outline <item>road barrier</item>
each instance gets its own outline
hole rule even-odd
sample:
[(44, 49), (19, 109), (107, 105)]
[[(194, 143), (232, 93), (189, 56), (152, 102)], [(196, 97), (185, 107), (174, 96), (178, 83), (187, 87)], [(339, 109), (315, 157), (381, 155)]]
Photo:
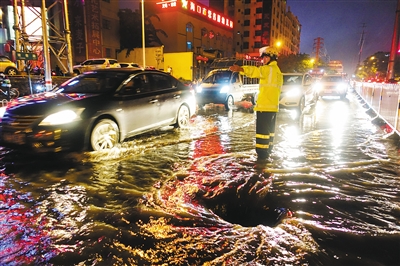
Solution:
[(385, 129), (388, 133), (387, 137), (396, 134), (398, 138), (400, 135), (400, 118), (399, 114), (400, 110), (400, 84), (369, 83), (365, 83), (357, 82), (354, 85), (354, 89), (358, 94), (371, 109), (386, 123), (386, 127)]

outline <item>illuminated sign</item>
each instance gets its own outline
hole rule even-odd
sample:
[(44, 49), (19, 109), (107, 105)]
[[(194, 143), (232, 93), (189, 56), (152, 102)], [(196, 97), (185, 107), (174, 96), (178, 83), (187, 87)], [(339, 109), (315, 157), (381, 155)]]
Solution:
[(158, 2), (156, 4), (161, 6), (162, 9), (167, 9), (176, 8), (180, 6), (183, 9), (196, 14), (205, 18), (209, 20), (211, 20), (224, 26), (226, 26), (230, 28), (233, 28), (233, 21), (229, 18), (222, 14), (220, 14), (214, 11), (206, 6), (203, 5), (194, 1), (186, 0), (168, 0), (164, 1)]

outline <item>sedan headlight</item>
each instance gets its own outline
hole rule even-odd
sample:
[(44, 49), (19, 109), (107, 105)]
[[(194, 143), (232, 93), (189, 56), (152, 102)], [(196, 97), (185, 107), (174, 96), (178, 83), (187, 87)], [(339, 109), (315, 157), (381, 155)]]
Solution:
[(289, 90), (285, 93), (287, 95), (285, 96), (291, 97), (300, 96), (301, 94), (301, 89), (298, 87), (294, 88), (293, 88)]
[(197, 86), (196, 88), (196, 92), (199, 93), (201, 93), (203, 89), (202, 86)]
[(39, 126), (48, 126), (65, 124), (80, 120), (80, 114), (83, 112), (84, 108), (79, 108), (81, 109), (73, 110), (65, 110), (54, 113), (48, 116), (42, 120), (39, 124)]
[(229, 92), (230, 88), (228, 85), (226, 85), (222, 87), (220, 91), (220, 93), (225, 93)]

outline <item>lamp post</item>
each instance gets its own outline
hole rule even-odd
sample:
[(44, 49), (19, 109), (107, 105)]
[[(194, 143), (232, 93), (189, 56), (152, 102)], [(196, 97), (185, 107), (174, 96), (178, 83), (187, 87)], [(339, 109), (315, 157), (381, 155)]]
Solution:
[(142, 50), (143, 62), (143, 66), (144, 70), (146, 68), (145, 51), (145, 25), (144, 8), (144, 0), (141, 0), (142, 14)]

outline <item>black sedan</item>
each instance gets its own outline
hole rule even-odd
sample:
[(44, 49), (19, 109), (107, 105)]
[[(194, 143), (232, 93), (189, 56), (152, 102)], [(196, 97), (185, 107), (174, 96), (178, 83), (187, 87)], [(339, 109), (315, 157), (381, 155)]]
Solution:
[(51, 91), (18, 98), (11, 102), (5, 107), (1, 108), (1, 127), (0, 138), (3, 146), (28, 148), (37, 152), (55, 152), (75, 150), (103, 150), (110, 149), (130, 137), (168, 125), (173, 125), (177, 127), (185, 127), (196, 110), (196, 102), (193, 90), (172, 76), (158, 70), (126, 69), (105, 69), (85, 73), (71, 79)]

